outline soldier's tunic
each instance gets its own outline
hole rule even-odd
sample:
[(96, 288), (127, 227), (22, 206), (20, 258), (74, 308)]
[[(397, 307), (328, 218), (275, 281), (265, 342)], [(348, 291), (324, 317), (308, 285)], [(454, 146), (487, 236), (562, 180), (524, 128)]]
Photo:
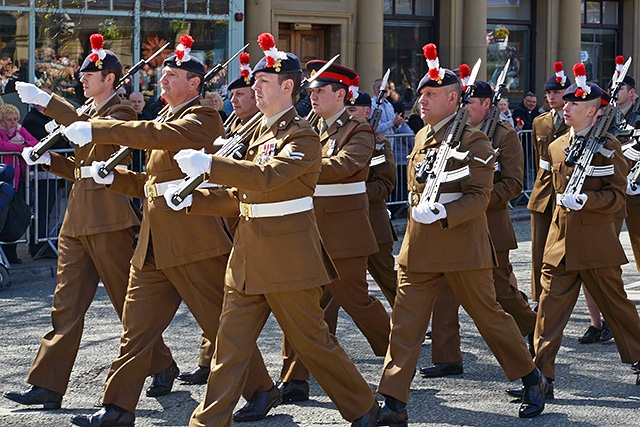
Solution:
[[(166, 205), (162, 187), (165, 183), (185, 179), (173, 157), (178, 151), (185, 148), (211, 149), (213, 140), (224, 131), (217, 111), (199, 105), (199, 96), (190, 101), (172, 109), (168, 107), (162, 113), (167, 118), (163, 124), (145, 121), (127, 123), (116, 121), (92, 121), (93, 142), (99, 144), (110, 142), (147, 150), (146, 172), (140, 173), (117, 169), (110, 189), (136, 197), (144, 197), (144, 212), (138, 244), (131, 263), (129, 288), (125, 305), (124, 328), (119, 355), (111, 365), (112, 374), (107, 380), (102, 403), (115, 405), (134, 413), (143, 386), (150, 357), (151, 342), (158, 338), (170, 323), (183, 300), (210, 340), (215, 340), (223, 297), (223, 283), (231, 240), (222, 225), (221, 219), (213, 217), (188, 217), (184, 211), (175, 212)], [(257, 389), (266, 390), (273, 385), (267, 371), (255, 370), (244, 388), (249, 398)], [(257, 367), (264, 366), (256, 346), (252, 348)]]
[(396, 164), (390, 142), (379, 132), (376, 136), (376, 144), (366, 185), (369, 204), (369, 218), (378, 246), (378, 252), (369, 255), (367, 263), (368, 271), (381, 289), (391, 307), (394, 303), (397, 285), (397, 273), (395, 269), (395, 260), (393, 256), (393, 244), (397, 238), (389, 217), (385, 201), (389, 196), (395, 187), (396, 181)]
[[(337, 269), (340, 278), (324, 288), (330, 295), (323, 298), (325, 303), (331, 298), (350, 315), (371, 346), (375, 354), (381, 356), (386, 352), (390, 327), (388, 314), (379, 300), (369, 295), (366, 274), (367, 257), (378, 250), (376, 240), (369, 221), (368, 212), (369, 208), (365, 182), (369, 173), (369, 164), (373, 154), (375, 141), (371, 127), (366, 120), (350, 116), (345, 109), (320, 137), (322, 148), (322, 168), (314, 198), (314, 207), (322, 239)], [(283, 365), (280, 377), (283, 382), (308, 379), (308, 372), (299, 364), (287, 343), (285, 334)], [(326, 192), (345, 184), (362, 186), (361, 191), (354, 194), (326, 196)], [(337, 322), (337, 310), (329, 310), (325, 319), (334, 333)]]
[[(27, 380), (31, 384), (64, 394), (79, 347), (84, 325), (84, 317), (95, 295), (100, 279), (120, 319), (127, 289), (129, 263), (133, 253), (133, 238), (139, 228), (140, 220), (132, 205), (129, 197), (110, 192), (102, 186), (95, 183), (86, 169), (94, 161), (107, 160), (111, 154), (119, 149), (118, 144), (101, 145), (89, 144), (83, 147), (76, 147), (72, 158), (51, 152), (51, 166), (44, 168), (57, 175), (74, 182), (71, 188), (68, 203), (58, 241), (58, 273), (52, 311), (52, 330), (45, 335)], [(136, 119), (137, 115), (131, 107), (121, 104), (120, 99), (115, 95), (91, 109), (88, 114), (79, 115), (75, 108), (57, 95), (53, 95), (44, 113), (65, 126), (77, 121), (85, 121), (92, 117), (111, 117), (123, 120)], [(153, 358), (143, 376), (162, 371), (172, 360), (170, 352), (160, 339), (154, 347)]]
[[(311, 199), (321, 168), (321, 153), (317, 135), (306, 121), (299, 118), (292, 107), (279, 115), (272, 117), (267, 132), (253, 136), (244, 162), (213, 157), (209, 182), (236, 187), (228, 190), (196, 190), (190, 213), (228, 216), (239, 213), (238, 202), (242, 202), (243, 216), (239, 222), (227, 271), (224, 306), (217, 338), (218, 344), (205, 398), (193, 413), (189, 426), (194, 427), (231, 425), (231, 415), (240, 395), (242, 374), (246, 369), (251, 351), (271, 311), (303, 363), (308, 366), (314, 377), (336, 405), (345, 419), (354, 420), (368, 411), (374, 403), (374, 397), (370, 389), (326, 325), (319, 302), (323, 286), (336, 277), (336, 272), (320, 238)], [(254, 217), (254, 207), (266, 204), (293, 201), (303, 199), (309, 209), (281, 216)]]
[(563, 119), (556, 129), (554, 125), (554, 113), (547, 112), (535, 118), (533, 122), (532, 141), (534, 145), (537, 174), (527, 207), (531, 212), (531, 236), (532, 242), (531, 297), (533, 301), (537, 301), (541, 292), (540, 281), (544, 248), (551, 221), (553, 207), (555, 203), (548, 150), (549, 144), (569, 130)]
[[(497, 265), (489, 233), (485, 212), (489, 203), (494, 171), (494, 152), (486, 136), (467, 125), (461, 139), (460, 151), (469, 151), (471, 160), (467, 164), (470, 169), (470, 176), (458, 182), (443, 185), (440, 200), (454, 200), (446, 203), (447, 217), (428, 225), (412, 220), (410, 209), (407, 228), (398, 259), (398, 290), (392, 316), (392, 331), (378, 392), (404, 402), (408, 401), (410, 388), (422, 343), (442, 280), (447, 280), (455, 296), (473, 319), (480, 332), (502, 367), (509, 380), (520, 378), (532, 372), (534, 367), (531, 357), (512, 317), (505, 313), (496, 300), (491, 269)], [(432, 126), (426, 126), (416, 135), (414, 148), (408, 160), (408, 187), (414, 193), (422, 194), (425, 185), (417, 182), (415, 165), (423, 160), (428, 149), (439, 147), (452, 116), (437, 125), (434, 136)], [(466, 165), (454, 160), (445, 170), (456, 170)]]
[[(589, 197), (580, 211), (571, 211), (556, 204), (544, 254), (544, 263), (542, 271), (542, 293), (539, 301), (537, 321), (534, 340), (536, 352), (535, 362), (546, 378), (555, 379), (555, 359), (560, 347), (563, 333), (579, 294), (581, 282), (585, 285), (600, 309), (615, 338), (615, 342), (623, 362), (632, 364), (640, 359), (640, 321), (635, 305), (627, 297), (623, 284), (620, 265), (628, 262), (617, 235), (615, 224), (615, 214), (624, 204), (626, 183), (627, 165), (622, 155), (620, 143), (609, 133), (604, 147), (616, 152), (612, 160), (596, 153), (592, 162), (594, 166), (613, 165), (615, 173), (611, 176), (586, 177), (582, 192)], [(574, 168), (564, 165), (566, 156), (564, 149), (572, 142), (572, 136), (568, 133), (555, 140), (548, 148), (552, 167), (554, 192), (561, 195), (564, 191)]]
[[(493, 269), (493, 277), (497, 300), (505, 311), (514, 318), (522, 336), (530, 335), (535, 328), (536, 315), (517, 289), (510, 282), (512, 266), (509, 260), (509, 250), (517, 248), (516, 236), (509, 213), (508, 202), (519, 195), (522, 190), (524, 155), (518, 136), (511, 126), (499, 121), (491, 144), (496, 152), (496, 166), (490, 200), (486, 213), (489, 230), (497, 256), (498, 266)], [(433, 314), (432, 337), (432, 363), (441, 363), (462, 362), (460, 343), (458, 313), (459, 303), (447, 282), (443, 281)]]

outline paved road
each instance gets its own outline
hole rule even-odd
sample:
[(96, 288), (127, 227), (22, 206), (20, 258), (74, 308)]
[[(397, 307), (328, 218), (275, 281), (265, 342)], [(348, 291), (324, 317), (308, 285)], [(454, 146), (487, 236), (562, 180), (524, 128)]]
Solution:
[[(510, 385), (468, 316), (462, 311), (461, 328), (465, 375), (427, 381), (417, 376), (413, 381), (409, 409), (411, 425), (420, 426), (640, 426), (640, 390), (628, 366), (621, 364), (614, 344), (579, 345), (576, 340), (587, 327), (589, 322), (584, 300), (580, 298), (565, 334), (557, 365), (556, 399), (549, 403), (543, 415), (532, 420), (517, 419), (518, 406), (503, 391)], [(99, 398), (110, 362), (116, 356), (121, 328), (104, 290), (99, 288), (95, 301), (87, 315), (83, 341), (64, 401), (62, 410), (46, 411), (23, 409), (9, 401), (0, 398), (0, 426), (67, 426), (71, 415), (92, 413)], [(13, 269), (13, 287), (1, 293), (0, 339), (4, 344), (0, 350), (0, 391), (24, 389), (27, 372), (38, 348), (41, 337), (50, 327), (49, 313), (55, 282), (50, 273), (53, 261), (28, 261), (22, 270)], [(192, 411), (203, 396), (204, 386), (176, 385), (171, 395), (156, 399), (141, 397), (137, 413), (137, 426), (185, 426)], [(348, 426), (316, 383), (311, 381), (311, 401), (298, 405), (281, 405), (264, 421), (243, 424), (247, 426)], [(183, 305), (164, 336), (182, 370), (189, 370), (195, 367), (199, 342), (199, 327)], [(374, 357), (365, 340), (350, 319), (341, 312), (337, 336), (371, 386), (375, 388), (380, 376), (382, 359)], [(270, 318), (260, 339), (259, 344), (273, 378), (277, 378), (280, 365), (281, 333), (275, 321)], [(517, 221), (519, 247), (512, 257), (515, 271), (522, 289), (529, 291), (529, 254), (530, 246), (528, 221)], [(640, 276), (632, 263), (624, 267), (624, 277), (629, 293), (636, 302), (640, 301)], [(429, 364), (430, 345), (426, 342), (418, 366)], [(622, 239), (631, 258), (627, 233), (623, 232)], [(381, 292), (372, 284), (371, 292), (383, 300)]]

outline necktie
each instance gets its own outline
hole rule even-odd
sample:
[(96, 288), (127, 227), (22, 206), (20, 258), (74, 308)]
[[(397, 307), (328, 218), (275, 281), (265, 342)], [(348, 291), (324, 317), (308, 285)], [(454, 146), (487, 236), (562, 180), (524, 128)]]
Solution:
[(322, 118), (319, 123), (319, 135), (321, 135), (325, 133), (327, 131), (328, 127), (327, 123)]
[(561, 117), (558, 113), (554, 111), (553, 116), (554, 130), (556, 130), (560, 127), (563, 122), (563, 117)]
[(427, 125), (426, 139), (428, 140), (429, 139), (435, 134), (433, 127), (431, 125)]

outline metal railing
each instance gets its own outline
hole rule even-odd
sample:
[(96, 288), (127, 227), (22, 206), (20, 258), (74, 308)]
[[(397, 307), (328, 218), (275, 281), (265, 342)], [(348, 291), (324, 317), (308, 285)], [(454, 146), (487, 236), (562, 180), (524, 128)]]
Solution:
[(534, 185), (537, 169), (534, 147), (532, 137), (532, 130), (520, 130), (518, 134), (524, 153), (524, 167), (523, 186), (522, 195), (528, 200)]
[(395, 134), (385, 136), (390, 142), (396, 163), (397, 167), (396, 178), (396, 186), (387, 200), (387, 204), (395, 217), (405, 214), (408, 205), (407, 170), (407, 157), (413, 149), (415, 135), (411, 134)]

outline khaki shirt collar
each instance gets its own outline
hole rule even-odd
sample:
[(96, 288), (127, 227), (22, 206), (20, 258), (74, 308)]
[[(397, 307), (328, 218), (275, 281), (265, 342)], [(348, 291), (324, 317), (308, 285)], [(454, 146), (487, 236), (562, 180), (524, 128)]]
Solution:
[(324, 120), (327, 125), (327, 128), (330, 128), (344, 112), (347, 109), (343, 107), (338, 113)]
[(114, 98), (117, 94), (115, 91), (110, 97), (97, 104), (96, 105), (94, 101), (94, 108), (96, 112), (101, 110), (106, 104)]
[(439, 122), (433, 126), (432, 126), (434, 134), (436, 133), (451, 121), (456, 114), (456, 112), (455, 112)]
[(274, 115), (267, 119), (263, 118), (262, 121), (263, 126), (270, 128), (286, 113), (293, 108), (294, 108), (293, 105)]
[(198, 95), (194, 97), (185, 102), (178, 105), (174, 107), (170, 107), (171, 114), (175, 115), (176, 113), (180, 111), (187, 105), (192, 102), (201, 95)]
[(570, 136), (572, 139), (576, 136), (581, 136), (586, 137), (586, 136), (591, 130), (593, 126), (594, 125), (591, 125), (586, 128), (578, 132), (575, 132), (573, 126), (570, 130)]

